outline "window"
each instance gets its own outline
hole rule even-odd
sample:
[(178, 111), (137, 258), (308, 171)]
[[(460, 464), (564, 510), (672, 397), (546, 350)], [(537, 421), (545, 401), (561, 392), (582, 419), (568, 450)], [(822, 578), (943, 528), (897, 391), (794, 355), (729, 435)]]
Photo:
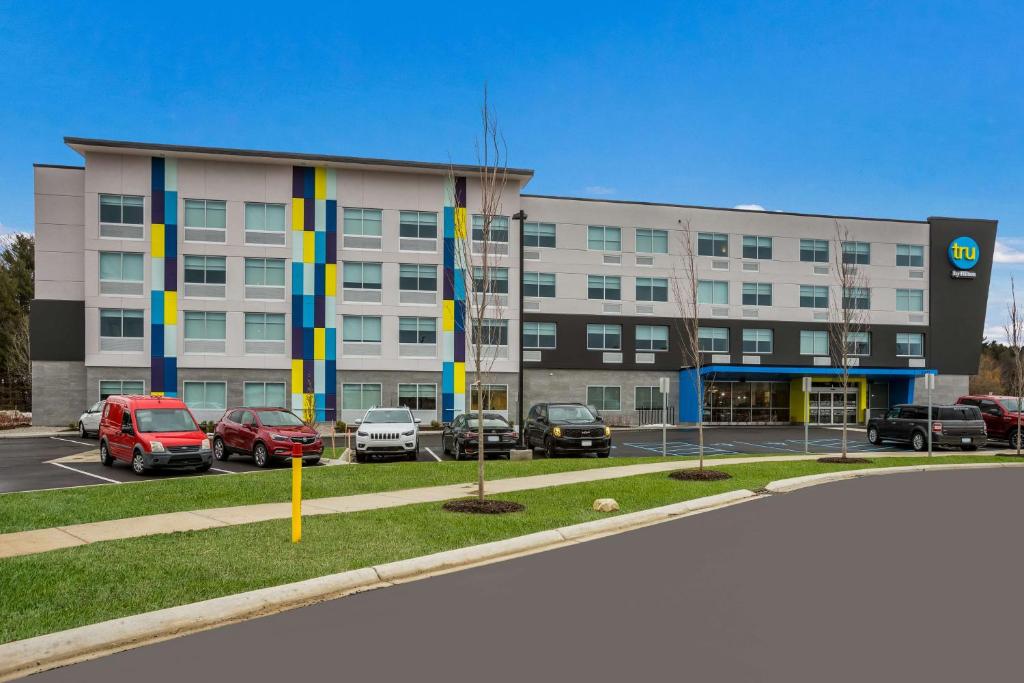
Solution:
[(702, 256), (723, 257), (728, 257), (728, 235), (720, 233), (698, 233), (698, 255)]
[(635, 249), (636, 253), (655, 254), (668, 254), (668, 234), (665, 230), (641, 228), (636, 228), (636, 245)]
[(826, 331), (812, 331), (802, 330), (800, 333), (800, 355), (814, 355), (821, 356), (828, 355), (828, 339)]
[(143, 255), (139, 253), (111, 252), (100, 252), (99, 259), (100, 281), (133, 282), (143, 282)]
[(127, 338), (140, 338), (144, 337), (143, 310), (111, 309), (100, 309), (100, 337)]
[(896, 247), (896, 266), (923, 267), (924, 263), (924, 248), (920, 245), (914, 245), (898, 244)]
[(524, 272), (524, 295), (528, 297), (556, 297), (556, 277), (554, 273), (542, 273)]
[(226, 410), (226, 382), (206, 382), (184, 381), (184, 401), (191, 410)]
[(805, 308), (813, 308), (824, 309), (828, 308), (828, 286), (816, 286), (800, 285), (800, 307)]
[(545, 247), (552, 248), (556, 247), (556, 226), (552, 223), (525, 222), (524, 225), (524, 246), (531, 247)]
[(871, 335), (867, 332), (849, 332), (846, 339), (847, 349), (847, 354), (854, 356), (869, 356), (871, 352)]
[(919, 312), (923, 311), (924, 291), (920, 289), (896, 289), (896, 310), (900, 311)]
[(281, 287), (285, 286), (285, 261), (281, 259), (253, 258), (245, 258), (245, 286)]
[(184, 338), (196, 340), (215, 340), (224, 341), (226, 333), (226, 312), (196, 311), (185, 311), (184, 316)]
[(621, 278), (617, 276), (588, 275), (588, 299), (621, 300)]
[(742, 352), (745, 354), (769, 354), (773, 352), (773, 331), (770, 329), (744, 329), (742, 333)]
[(344, 234), (352, 236), (381, 237), (382, 213), (380, 209), (345, 208), (343, 213), (344, 225)]
[(742, 243), (742, 257), (746, 259), (772, 259), (772, 237), (744, 236)]
[(666, 278), (637, 277), (636, 282), (636, 301), (652, 301), (665, 302), (669, 299), (667, 295), (668, 289), (668, 282)]
[(666, 351), (668, 348), (668, 342), (669, 330), (667, 326), (653, 325), (636, 325), (635, 351)]
[(635, 389), (635, 408), (638, 410), (663, 410), (663, 396), (658, 386), (637, 386)]
[(436, 344), (437, 340), (437, 331), (436, 318), (416, 317), (401, 317), (399, 320), (399, 343), (404, 344)]
[(342, 389), (342, 408), (348, 410), (367, 410), (381, 405), (382, 401), (381, 399), (382, 393), (380, 384), (358, 383), (345, 383)]
[(103, 194), (99, 195), (100, 206), (100, 222), (121, 224), (140, 225), (144, 224), (143, 209), (143, 198), (139, 196), (109, 195)]
[(381, 263), (343, 262), (343, 287), (349, 289), (370, 289), (379, 290), (382, 286)]
[(427, 239), (436, 239), (437, 235), (437, 214), (433, 212), (411, 211), (400, 211), (400, 237)]
[(245, 382), (243, 390), (243, 401), (246, 406), (259, 407), (288, 407), (285, 383), (261, 382)]
[[(508, 407), (508, 389), (507, 385), (487, 384), (482, 386), (483, 392), (483, 410), (507, 411)], [(480, 404), (478, 386), (471, 386), (471, 410), (480, 410)]]
[(716, 353), (729, 353), (729, 332), (727, 328), (710, 328), (700, 327), (698, 330), (698, 348), (701, 352)]
[(807, 239), (800, 239), (800, 261), (804, 262), (821, 263), (828, 263), (829, 259), (829, 245), (827, 240)]
[(474, 267), (473, 287), (476, 292), (485, 292), (493, 294), (508, 294), (508, 268), (491, 266), (488, 270), (488, 277), (489, 283), (485, 283), (483, 277), (483, 267)]
[(852, 287), (844, 290), (843, 295), (843, 308), (847, 310), (865, 310), (870, 309), (870, 289), (862, 287)]
[(843, 258), (843, 263), (849, 264), (866, 265), (870, 264), (870, 244), (866, 242), (859, 242), (851, 241), (849, 242), (844, 242), (842, 246)]
[[(508, 346), (508, 320), (501, 320), (485, 319), (480, 321), (480, 327), (481, 343), (485, 345), (496, 346)], [(474, 343), (476, 341), (475, 336), (477, 333), (477, 325), (471, 326)]]
[(924, 335), (921, 333), (897, 333), (896, 338), (896, 355), (903, 357), (924, 357)]
[(285, 315), (280, 313), (245, 313), (245, 341), (285, 341)]
[(257, 232), (285, 232), (285, 206), (281, 204), (274, 204), (245, 202), (245, 230)]
[(226, 259), (222, 256), (208, 256), (186, 255), (184, 259), (184, 282), (192, 284), (226, 284)]
[(523, 329), (523, 348), (530, 349), (556, 349), (557, 324), (553, 322), (524, 322)]
[(398, 384), (398, 402), (399, 406), (408, 408), (410, 410), (432, 411), (436, 410), (436, 385), (432, 384)]
[[(509, 221), (508, 216), (491, 216), (489, 242), (502, 242), (507, 243), (509, 240)], [(481, 242), (484, 241), (484, 221), (485, 217), (482, 215), (473, 215), (472, 240)]]
[(596, 226), (592, 225), (588, 227), (588, 249), (599, 251), (621, 251), (621, 228), (612, 226)]
[(368, 343), (381, 343), (381, 318), (374, 316), (357, 316), (345, 315), (343, 318), (343, 342)]
[(99, 399), (102, 401), (113, 395), (141, 395), (145, 394), (144, 380), (101, 380), (99, 384)]
[(772, 306), (772, 283), (742, 283), (742, 305), (747, 306)]
[(729, 290), (727, 281), (711, 281), (703, 280), (697, 282), (697, 302), (700, 304), (725, 305), (729, 303)]
[(400, 264), (399, 271), (399, 286), (400, 290), (437, 292), (437, 269), (435, 265)]
[(225, 230), (226, 225), (226, 202), (221, 200), (206, 200), (186, 199), (184, 203), (185, 207), (185, 227)]
[(621, 325), (613, 324), (587, 324), (587, 350), (594, 350), (617, 351), (621, 350)]
[(587, 405), (592, 406), (599, 411), (617, 411), (621, 410), (620, 387), (616, 386), (587, 386)]

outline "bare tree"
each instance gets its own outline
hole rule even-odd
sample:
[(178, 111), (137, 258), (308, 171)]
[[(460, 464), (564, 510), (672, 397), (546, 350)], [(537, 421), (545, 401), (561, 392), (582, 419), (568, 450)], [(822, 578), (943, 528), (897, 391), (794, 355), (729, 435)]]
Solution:
[(1010, 387), (1017, 400), (1017, 419), (1015, 439), (1010, 444), (1016, 446), (1017, 456), (1021, 455), (1022, 446), (1021, 441), (1021, 434), (1022, 428), (1020, 418), (1021, 405), (1024, 400), (1024, 348), (1024, 311), (1019, 309), (1016, 299), (1014, 276), (1010, 276), (1010, 299), (1007, 305), (1007, 317), (1004, 326), (1006, 341), (1010, 353), (1011, 369)]

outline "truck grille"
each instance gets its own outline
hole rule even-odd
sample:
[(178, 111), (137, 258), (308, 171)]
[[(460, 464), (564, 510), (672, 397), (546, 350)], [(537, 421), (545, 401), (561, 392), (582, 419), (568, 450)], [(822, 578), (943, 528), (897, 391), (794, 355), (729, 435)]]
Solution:
[(386, 433), (375, 433), (370, 435), (369, 438), (373, 440), (397, 440), (400, 438), (400, 434), (397, 432), (388, 432)]
[(291, 437), (292, 442), (302, 444), (309, 444), (314, 443), (315, 437), (311, 436), (302, 436), (298, 437)]
[(198, 454), (200, 449), (195, 446), (171, 446), (166, 449), (171, 453), (174, 454)]
[(603, 428), (577, 428), (573, 429), (565, 429), (564, 432), (565, 436), (577, 438), (584, 437), (596, 437), (603, 436), (604, 432)]

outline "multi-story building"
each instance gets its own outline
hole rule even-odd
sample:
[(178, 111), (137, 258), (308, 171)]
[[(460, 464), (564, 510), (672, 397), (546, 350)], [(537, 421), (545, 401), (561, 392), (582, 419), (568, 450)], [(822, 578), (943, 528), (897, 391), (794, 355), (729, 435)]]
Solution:
[[(474, 283), (452, 246), (456, 224), (472, 231), (480, 203), (479, 168), (472, 166), (67, 138), (65, 142), (85, 158), (84, 167), (36, 165), (36, 296), (32, 309), (33, 411), (38, 424), (64, 424), (76, 418), (82, 406), (116, 392), (180, 394), (201, 418), (217, 418), (229, 404), (263, 404), (315, 410), (318, 420), (352, 420), (373, 404), (407, 404), (425, 421), (449, 419), (482, 396), (486, 407), (517, 416), (519, 355), (525, 368), (525, 405), (548, 399), (592, 403), (612, 422), (633, 423), (662, 408), (659, 379), (671, 378), (670, 404), (680, 422), (704, 418), (718, 423), (831, 422), (911, 399), (924, 373), (937, 373), (935, 400), (949, 400), (967, 391), (967, 377), (977, 369), (996, 228), (995, 221), (964, 219), (888, 220), (531, 195), (523, 192), (534, 172), (511, 168), (492, 234), (496, 255), (490, 286), (498, 302), (486, 321), (490, 358), (483, 392), (472, 390), (472, 354), (466, 353), (465, 290)], [(840, 390), (828, 333), (829, 309), (839, 295), (834, 265), (837, 257), (856, 267), (862, 285), (846, 294), (870, 324), (848, 341), (854, 357), (852, 390)], [(702, 370), (709, 391), (700, 391), (680, 351), (680, 270), (688, 234), (696, 251)], [(519, 272), (523, 271), (523, 337), (519, 337)], [(812, 377), (811, 396), (802, 392), (802, 377)]]

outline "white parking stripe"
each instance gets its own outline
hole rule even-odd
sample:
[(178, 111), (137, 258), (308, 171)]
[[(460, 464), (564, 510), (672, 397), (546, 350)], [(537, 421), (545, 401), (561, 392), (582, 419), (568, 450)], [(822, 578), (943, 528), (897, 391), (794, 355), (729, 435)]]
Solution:
[(59, 437), (48, 437), (52, 439), (83, 446), (93, 446), (94, 444), (67, 439)]
[(51, 462), (50, 464), (81, 474), (112, 483), (122, 483), (120, 481), (77, 469), (61, 463)]
[(427, 452), (439, 462), (443, 460), (438, 456), (428, 447), (424, 447)]
[(233, 474), (237, 472), (222, 469), (213, 467), (211, 467), (210, 470), (224, 473)]

